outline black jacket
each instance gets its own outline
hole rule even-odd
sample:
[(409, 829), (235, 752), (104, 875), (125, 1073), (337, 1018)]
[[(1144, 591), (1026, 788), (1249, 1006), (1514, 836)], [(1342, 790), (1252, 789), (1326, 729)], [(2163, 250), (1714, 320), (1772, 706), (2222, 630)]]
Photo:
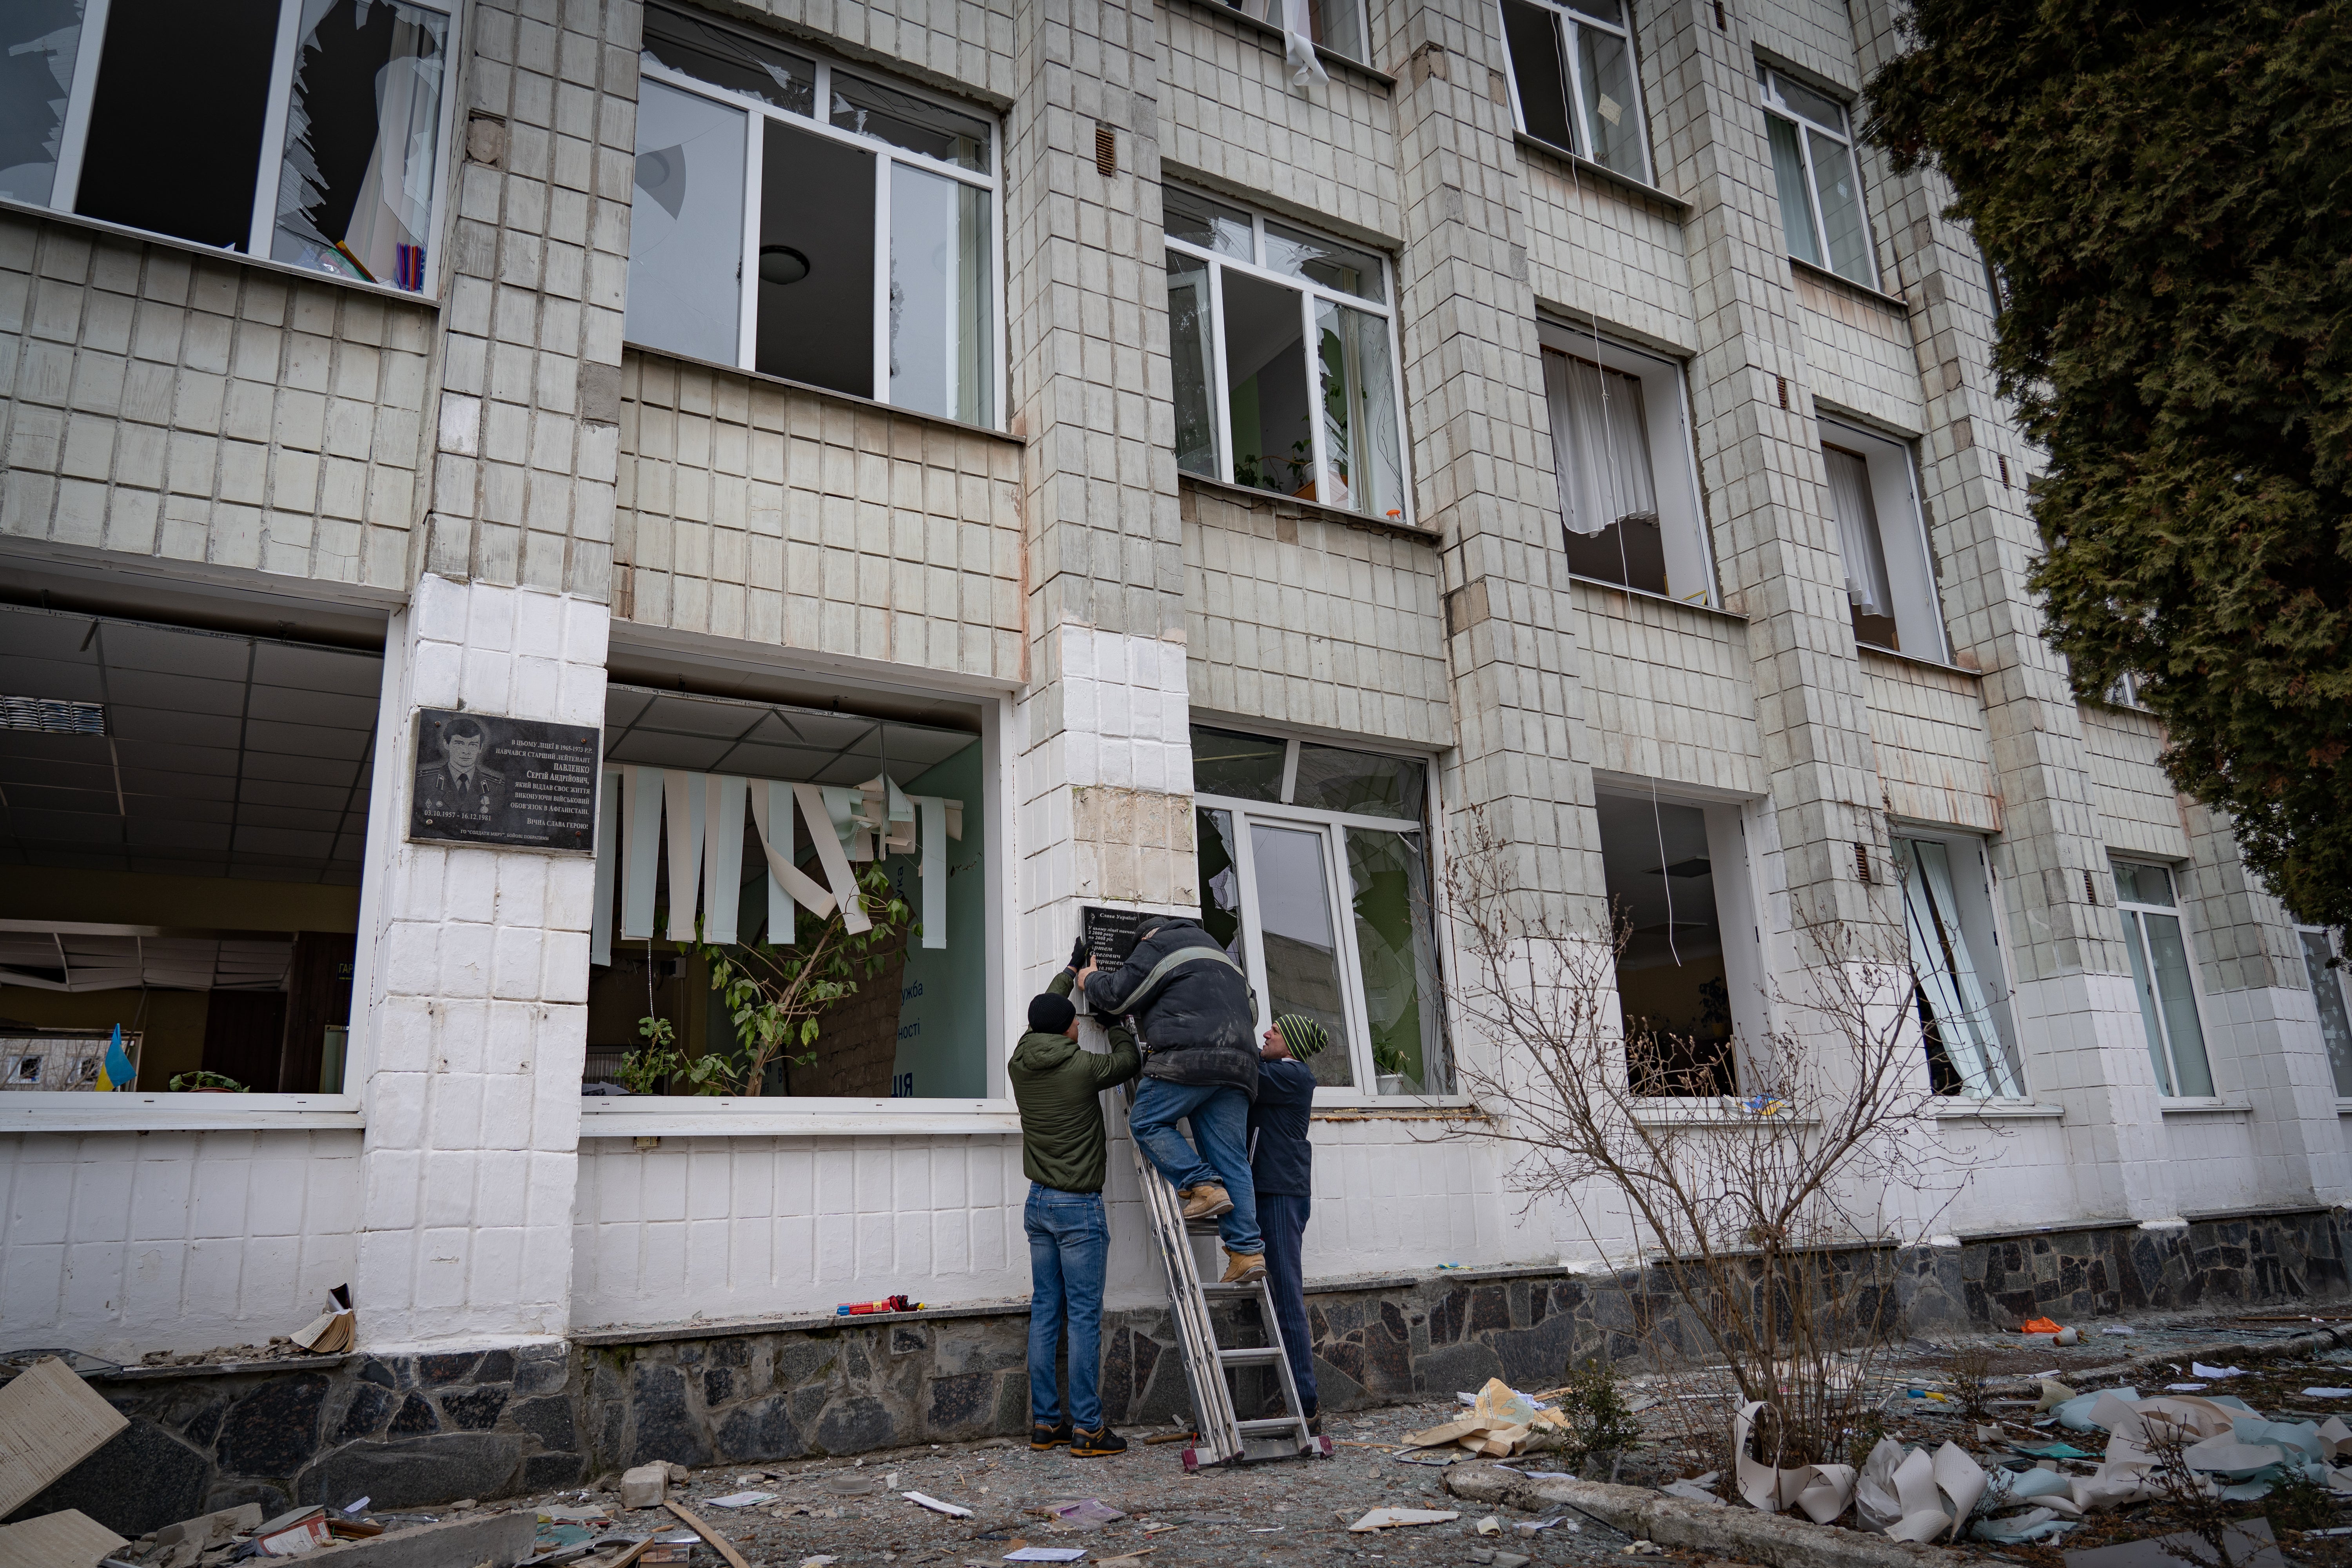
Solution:
[(1312, 1195), (1312, 1159), (1308, 1135), (1316, 1079), (1310, 1068), (1294, 1058), (1262, 1061), (1257, 1095), (1248, 1118), (1254, 1185), (1259, 1194)]
[(1187, 1084), (1232, 1084), (1255, 1096), (1259, 1059), (1255, 1039), (1255, 1008), (1248, 984), (1239, 968), (1194, 921), (1170, 917), (1136, 945), (1126, 963), (1113, 973), (1096, 973), (1087, 983), (1086, 996), (1092, 1012), (1107, 1019), (1133, 1015), (1147, 1051), (1143, 1076)]

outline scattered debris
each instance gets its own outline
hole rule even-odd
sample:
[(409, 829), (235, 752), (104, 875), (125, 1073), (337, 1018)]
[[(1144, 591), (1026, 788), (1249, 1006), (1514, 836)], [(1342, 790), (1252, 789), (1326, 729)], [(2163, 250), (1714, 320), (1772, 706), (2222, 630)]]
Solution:
[(909, 1490), (901, 1494), (906, 1500), (929, 1510), (951, 1517), (964, 1518), (972, 1517), (973, 1510), (967, 1507), (936, 1499), (919, 1491)]
[(698, 1534), (732, 1568), (751, 1568), (749, 1564), (729, 1540), (689, 1510), (675, 1501), (665, 1501), (664, 1507)]
[(289, 1337), (293, 1344), (311, 1354), (335, 1354), (352, 1350), (355, 1337), (355, 1319), (348, 1284), (329, 1290), (327, 1310), (304, 1328)]
[(1569, 1421), (1559, 1411), (1540, 1406), (1536, 1399), (1513, 1389), (1497, 1378), (1490, 1380), (1476, 1395), (1463, 1394), (1457, 1397), (1473, 1408), (1467, 1416), (1405, 1436), (1404, 1444), (1413, 1447), (1436, 1447), (1454, 1443), (1474, 1457), (1500, 1458), (1518, 1451), (1538, 1430), (1563, 1431)]
[(619, 1482), (620, 1506), (625, 1510), (637, 1510), (660, 1506), (666, 1500), (669, 1478), (667, 1465), (657, 1463), (635, 1467), (623, 1473)]
[(1086, 1548), (1064, 1548), (1035, 1546), (1024, 1546), (1005, 1554), (1002, 1561), (1033, 1563), (1066, 1563), (1077, 1561), (1086, 1555)]
[(1395, 1528), (1450, 1522), (1460, 1518), (1459, 1510), (1387, 1507), (1372, 1509), (1347, 1528), (1351, 1532), (1369, 1532)]
[(130, 1425), (129, 1418), (113, 1408), (58, 1357), (43, 1357), (0, 1388), (0, 1519), (14, 1512)]
[(740, 1509), (753, 1507), (776, 1500), (780, 1494), (767, 1491), (743, 1491), (722, 1497), (704, 1500), (708, 1506), (730, 1509)]
[(2267, 1521), (2256, 1517), (2225, 1529), (2221, 1533), (2222, 1553), (2200, 1534), (2180, 1532), (2093, 1549), (2068, 1552), (2064, 1555), (2065, 1568), (2184, 1568), (2189, 1564), (2227, 1564), (2229, 1568), (2286, 1568)]
[(0, 1568), (58, 1568), (58, 1564), (90, 1564), (129, 1544), (123, 1538), (76, 1510), (66, 1510), (0, 1528)]
[(1032, 1510), (1049, 1519), (1058, 1528), (1073, 1531), (1093, 1531), (1128, 1517), (1124, 1512), (1091, 1497), (1072, 1501), (1052, 1504)]

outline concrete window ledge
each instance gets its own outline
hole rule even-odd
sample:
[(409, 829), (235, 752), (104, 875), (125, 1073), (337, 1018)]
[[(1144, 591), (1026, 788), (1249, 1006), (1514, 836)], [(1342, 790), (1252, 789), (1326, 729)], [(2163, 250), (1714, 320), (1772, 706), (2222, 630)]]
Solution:
[(68, 1133), (163, 1131), (268, 1131), (360, 1130), (365, 1126), (359, 1098), (354, 1095), (228, 1094), (68, 1091), (24, 1091), (0, 1097), (0, 1133)]
[(1927, 1113), (1939, 1120), (2039, 1120), (2062, 1121), (2065, 1115), (2062, 1106), (2016, 1100), (1958, 1100), (1952, 1103), (1937, 1103)]
[(2253, 1109), (2251, 1103), (2242, 1100), (2159, 1100), (2160, 1114), (2165, 1117), (2210, 1116), (2250, 1116)]
[(781, 1109), (775, 1100), (670, 1096), (623, 1099), (615, 1097), (583, 1097), (580, 1140), (669, 1136), (779, 1137), (1019, 1135), (1018, 1111), (1007, 1101), (842, 1100), (822, 1105), (802, 1100), (802, 1109)]

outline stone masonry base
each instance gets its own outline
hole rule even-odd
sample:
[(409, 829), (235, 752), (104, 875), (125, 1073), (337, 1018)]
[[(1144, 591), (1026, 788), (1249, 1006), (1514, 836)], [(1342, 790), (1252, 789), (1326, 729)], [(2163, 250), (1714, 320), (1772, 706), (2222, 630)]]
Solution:
[[(371, 1498), (383, 1509), (569, 1487), (654, 1458), (693, 1465), (782, 1459), (1018, 1433), (1026, 1426), (1025, 1311), (1018, 1302), (877, 1317), (581, 1332), (572, 1342), (447, 1354), (340, 1356), (239, 1369), (132, 1369), (96, 1383), (132, 1425), (21, 1511), (20, 1517), (75, 1507), (130, 1537), (205, 1510), (253, 1500), (271, 1513), (290, 1503)], [(2316, 1209), (2198, 1220), (2186, 1230), (2145, 1231), (2128, 1224), (1965, 1239), (1960, 1247), (1908, 1248), (1891, 1258), (1906, 1333), (2005, 1327), (2037, 1313), (2077, 1321), (2130, 1312), (2338, 1299), (2352, 1289), (2345, 1256), (2352, 1214)], [(1574, 1359), (1637, 1357), (1636, 1319), (1665, 1289), (1645, 1271), (1613, 1278), (1534, 1268), (1451, 1271), (1337, 1283), (1309, 1292), (1319, 1384), (1326, 1408), (1360, 1408), (1475, 1387), (1492, 1375), (1523, 1387), (1550, 1386)], [(1164, 1308), (1105, 1314), (1103, 1399), (1114, 1425), (1164, 1424), (1190, 1407)], [(1236, 1390), (1246, 1412), (1268, 1392), (1247, 1382)]]

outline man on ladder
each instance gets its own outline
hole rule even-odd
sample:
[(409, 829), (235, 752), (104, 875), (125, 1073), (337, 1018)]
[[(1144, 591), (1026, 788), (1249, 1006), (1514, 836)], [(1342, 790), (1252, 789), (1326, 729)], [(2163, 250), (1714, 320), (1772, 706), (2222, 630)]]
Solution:
[[(1078, 979), (1092, 1013), (1107, 1019), (1134, 1015), (1149, 1051), (1130, 1113), (1130, 1131), (1138, 1146), (1179, 1191), (1185, 1220), (1215, 1219), (1228, 1260), (1221, 1283), (1252, 1282), (1264, 1275), (1265, 1265), (1247, 1147), (1247, 1122), (1258, 1079), (1259, 1059), (1251, 989), (1240, 967), (1194, 921), (1174, 915), (1148, 915), (1139, 925), (1138, 942), (1121, 968), (1106, 975), (1090, 964)], [(1198, 1150), (1174, 1126), (1188, 1118)]]

